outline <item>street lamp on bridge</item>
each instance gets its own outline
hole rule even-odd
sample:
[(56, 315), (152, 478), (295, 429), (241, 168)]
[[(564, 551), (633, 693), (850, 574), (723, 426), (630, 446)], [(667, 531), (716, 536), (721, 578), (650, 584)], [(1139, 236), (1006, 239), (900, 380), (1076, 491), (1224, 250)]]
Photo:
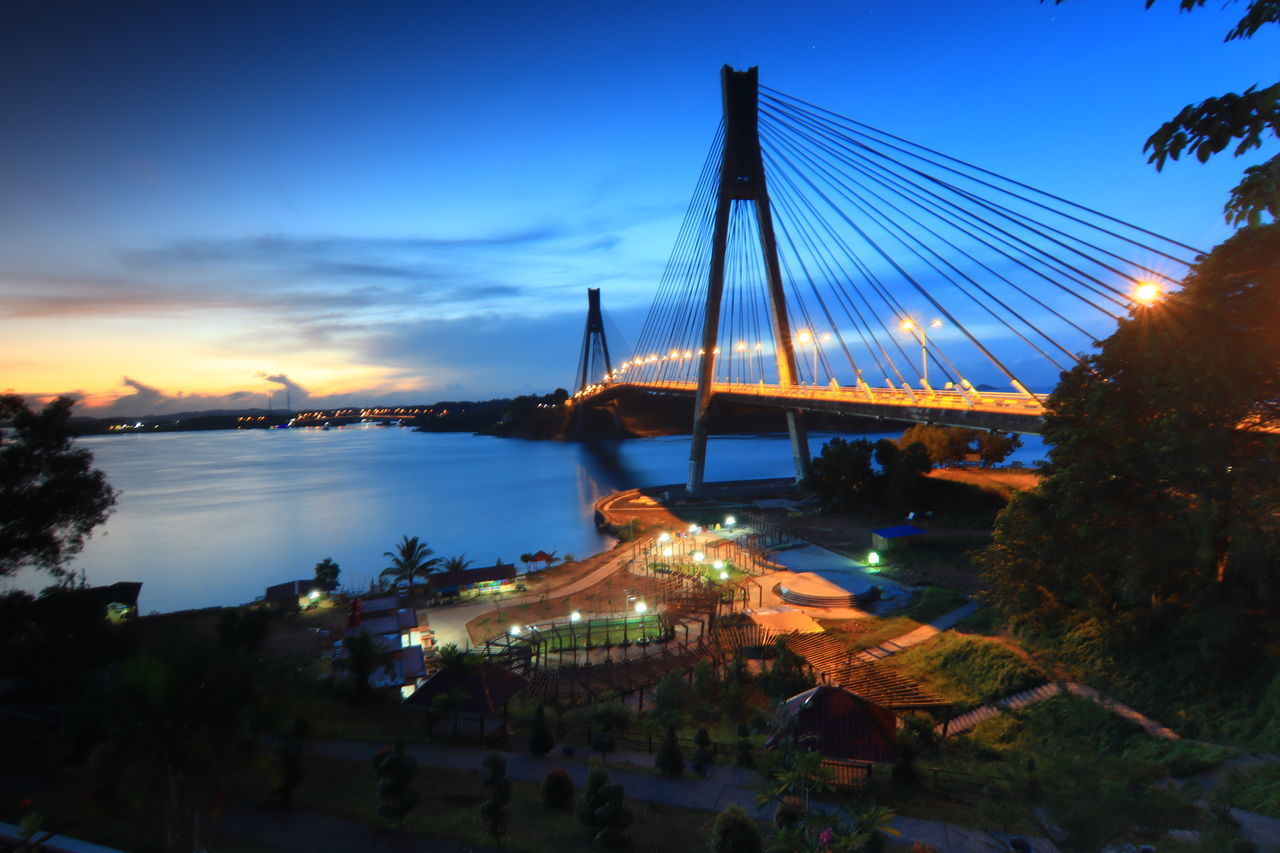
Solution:
[[(922, 373), (921, 377), (922, 385), (925, 389), (929, 388), (927, 377), (927, 366), (928, 362), (927, 349), (927, 335), (923, 327), (922, 327), (909, 318), (902, 321), (900, 329), (911, 332), (919, 338), (922, 347), (921, 364)], [(940, 319), (935, 319), (928, 325), (932, 328), (940, 328), (943, 324)]]

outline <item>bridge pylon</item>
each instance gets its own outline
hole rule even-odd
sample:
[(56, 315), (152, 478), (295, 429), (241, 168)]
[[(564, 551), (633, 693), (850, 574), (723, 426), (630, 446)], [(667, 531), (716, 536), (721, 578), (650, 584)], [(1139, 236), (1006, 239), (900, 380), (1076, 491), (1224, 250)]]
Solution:
[[(724, 280), (730, 213), (735, 203), (751, 203), (755, 214), (765, 272), (772, 335), (780, 386), (795, 385), (797, 375), (795, 355), (787, 310), (758, 133), (758, 67), (737, 72), (727, 65), (721, 68), (724, 133), (698, 375), (687, 487), (690, 494), (700, 491), (704, 481), (708, 418), (714, 392), (713, 382)], [(807, 435), (799, 409), (786, 411), (797, 482), (807, 474), (809, 460)]]
[(588, 288), (588, 312), (576, 379), (577, 386), (575, 390), (580, 391), (600, 381), (613, 372), (603, 321), (599, 288)]

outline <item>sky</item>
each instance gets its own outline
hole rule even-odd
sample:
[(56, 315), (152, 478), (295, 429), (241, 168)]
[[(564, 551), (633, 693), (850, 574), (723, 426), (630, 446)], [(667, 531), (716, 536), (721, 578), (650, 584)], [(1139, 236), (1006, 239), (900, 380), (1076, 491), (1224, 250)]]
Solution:
[(1273, 155), (1275, 142), (1244, 157), (1175, 163), (1157, 174), (1141, 150), (1147, 136), (1185, 104), (1274, 79), (1280, 38), (1267, 30), (1247, 42), (1222, 43), (1242, 5), (1180, 13), (1174, 0), (1071, 0), (1058, 6), (1033, 0), (653, 3), (169, 2), (9, 0), (0, 9), (0, 314), (0, 389), (37, 398), (66, 393), (81, 396), (85, 415), (129, 415), (257, 406), (288, 387), (294, 407), (420, 403), (548, 391), (571, 383), (586, 313), (585, 288), (601, 287), (605, 311), (626, 340), (636, 339), (720, 117), (719, 67), (760, 66), (761, 83), (1202, 248), (1230, 235), (1220, 209), (1244, 167)]

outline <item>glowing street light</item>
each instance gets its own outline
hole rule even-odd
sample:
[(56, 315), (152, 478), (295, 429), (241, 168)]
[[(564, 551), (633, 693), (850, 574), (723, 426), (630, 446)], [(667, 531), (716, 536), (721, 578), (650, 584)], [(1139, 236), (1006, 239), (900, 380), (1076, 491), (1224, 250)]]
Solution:
[[(900, 328), (905, 331), (911, 332), (918, 336), (922, 347), (922, 386), (928, 389), (927, 370), (928, 359), (927, 352), (927, 334), (923, 328), (908, 318), (903, 321)], [(940, 319), (935, 319), (928, 325), (932, 328), (940, 328), (943, 324)]]

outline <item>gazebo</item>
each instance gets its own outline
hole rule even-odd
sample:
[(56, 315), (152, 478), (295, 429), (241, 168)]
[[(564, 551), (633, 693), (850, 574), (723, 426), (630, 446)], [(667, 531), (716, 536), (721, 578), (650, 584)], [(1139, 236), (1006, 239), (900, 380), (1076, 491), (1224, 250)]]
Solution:
[(766, 745), (775, 746), (792, 736), (829, 759), (883, 763), (895, 763), (898, 757), (897, 742), (897, 716), (892, 712), (842, 688), (830, 685), (820, 685), (790, 698), (780, 705), (774, 719), (774, 733)]

